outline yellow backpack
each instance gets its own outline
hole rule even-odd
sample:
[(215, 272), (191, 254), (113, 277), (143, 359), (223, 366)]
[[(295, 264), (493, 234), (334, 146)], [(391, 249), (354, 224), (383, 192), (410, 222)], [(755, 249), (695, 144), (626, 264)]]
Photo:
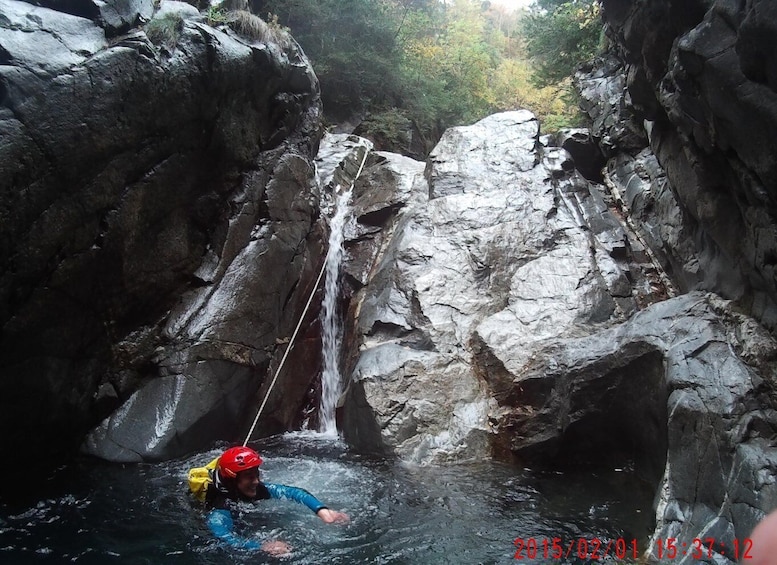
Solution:
[(199, 501), (204, 502), (209, 485), (213, 483), (213, 472), (215, 471), (219, 458), (217, 457), (205, 466), (190, 469), (188, 473), (188, 480), (189, 488), (192, 493)]

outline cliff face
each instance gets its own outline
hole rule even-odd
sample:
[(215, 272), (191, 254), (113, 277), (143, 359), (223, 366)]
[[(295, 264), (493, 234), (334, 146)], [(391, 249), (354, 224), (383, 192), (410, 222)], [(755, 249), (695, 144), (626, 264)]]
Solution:
[[(728, 1), (724, 0), (602, 0), (610, 47), (607, 54), (575, 78), (593, 125), (592, 134), (607, 159), (604, 182), (619, 200), (623, 211), (681, 292), (704, 289), (734, 301), (734, 308), (724, 315), (727, 338), (720, 334), (706, 349), (683, 352), (686, 314), (674, 312), (664, 335), (676, 341), (667, 364), (669, 417), (667, 463), (657, 499), (655, 539), (709, 537), (716, 539), (716, 562), (730, 562), (723, 555), (733, 539), (747, 536), (757, 521), (775, 505), (774, 474), (775, 397), (774, 342), (752, 333), (753, 322), (731, 326), (729, 320), (743, 312), (755, 318), (774, 335), (777, 328), (775, 261), (777, 254), (777, 155), (773, 150), (777, 121), (777, 5), (769, 0)], [(716, 342), (736, 352), (754, 373), (732, 389), (736, 365), (702, 358), (715, 354)], [(710, 326), (695, 312), (693, 334), (712, 334), (719, 321)], [(698, 449), (706, 436), (717, 447), (710, 452)], [(726, 367), (715, 377), (707, 367)], [(728, 395), (742, 385), (735, 401)]]
[[(632, 251), (632, 242), (616, 216), (609, 211), (600, 191), (577, 173), (565, 151), (539, 144), (539, 122), (526, 110), (491, 116), (473, 125), (448, 130), (430, 156), (428, 165), (386, 153), (366, 170), (360, 187), (367, 195), (380, 193), (386, 202), (380, 225), (386, 224), (381, 237), (373, 234), (375, 198), (356, 198), (356, 215), (364, 232), (354, 236), (350, 271), (360, 286), (352, 304), (351, 389), (344, 416), (346, 438), (365, 449), (385, 444), (405, 459), (424, 463), (490, 455), (493, 426), (508, 414), (500, 405), (520, 405), (519, 397), (508, 399), (514, 376), (523, 373), (543, 344), (561, 336), (582, 335), (629, 318), (640, 306), (656, 299), (651, 279)], [(375, 417), (381, 432), (368, 434)], [(363, 397), (372, 408), (361, 412)], [(362, 201), (372, 206), (364, 211)]]
[(681, 290), (707, 289), (737, 301), (738, 305), (773, 331), (777, 328), (777, 154), (772, 147), (777, 134), (777, 5), (769, 0), (651, 0), (647, 1), (603, 0), (603, 11), (612, 48), (600, 64), (577, 77), (588, 112), (594, 122), (593, 134), (609, 159), (609, 180), (620, 189), (636, 223), (654, 247)]
[[(654, 539), (676, 538), (689, 546), (694, 538), (715, 537), (716, 563), (732, 563), (725, 550), (747, 535), (777, 497), (772, 477), (777, 463), (772, 443), (777, 422), (773, 408), (777, 341), (753, 319), (713, 293), (675, 293), (640, 236), (615, 205), (618, 188), (611, 178), (608, 186), (585, 181), (565, 150), (541, 144), (538, 123), (528, 111), (493, 115), (473, 125), (448, 130), (426, 164), (380, 152), (373, 154), (354, 189), (355, 228), (348, 234), (348, 327), (343, 371), (347, 384), (341, 419), (344, 438), (361, 450), (387, 450), (406, 460), (422, 464), (496, 457), (529, 467), (562, 470), (629, 468), (655, 490), (655, 519)], [(650, 174), (663, 179), (654, 157)], [(651, 545), (649, 562), (661, 562)]]
[[(168, 457), (232, 433), (261, 382), (280, 337), (287, 335), (305, 300), (300, 296), (319, 257), (318, 203), (312, 161), (318, 145), (320, 105), (317, 80), (300, 49), (242, 39), (226, 28), (214, 29), (188, 3), (164, 2), (155, 16), (152, 2), (48, 3), (79, 8), (74, 15), (11, 0), (0, 0), (0, 346), (1, 448), (9, 454), (19, 447), (44, 448), (53, 455), (74, 450), (88, 429), (129, 399), (117, 417), (131, 421), (131, 429), (115, 436), (109, 420), (91, 439), (92, 452), (120, 460)], [(169, 12), (170, 33), (154, 44), (139, 23)], [(133, 418), (132, 407), (142, 406), (147, 402), (144, 419)], [(178, 402), (186, 393), (197, 400), (186, 406)], [(163, 397), (167, 408), (153, 410)]]
[[(723, 553), (777, 503), (774, 400), (777, 342), (748, 313), (775, 331), (774, 167), (768, 143), (774, 130), (774, 57), (769, 45), (774, 19), (766, 3), (604, 1), (614, 48), (601, 65), (577, 77), (607, 165), (598, 185), (581, 176), (566, 150), (548, 145), (529, 111), (508, 112), (447, 132), (427, 163), (374, 151), (354, 188), (355, 224), (347, 234), (345, 380), (341, 422), (346, 440), (364, 450), (386, 450), (420, 463), (492, 457), (556, 469), (571, 465), (633, 466), (656, 490), (654, 539), (713, 537), (718, 543), (716, 562), (728, 563)], [(239, 38), (226, 29), (213, 29), (188, 6), (164, 1), (159, 9), (177, 11), (173, 35), (153, 43), (137, 23), (152, 15), (145, 2), (100, 4), (138, 7), (116, 20), (104, 11), (67, 14), (10, 0), (0, 0), (0, 300), (3, 449), (30, 447), (68, 451), (85, 436), (86, 451), (117, 462), (163, 459), (235, 435), (297, 321), (320, 265), (319, 191), (313, 177), (350, 185), (366, 147), (356, 139), (328, 140), (312, 166), (319, 139), (317, 82), (301, 52)], [(290, 428), (304, 403), (318, 361), (316, 324), (306, 324), (259, 428), (266, 434)]]
[[(776, 178), (770, 142), (775, 133), (774, 8), (765, 2), (604, 1), (613, 50), (577, 78), (606, 166), (602, 175), (586, 174), (602, 185), (587, 182), (578, 172), (591, 163), (573, 162), (564, 150), (543, 146), (532, 117), (521, 113), (492, 116), (472, 126), (449, 129), (425, 165), (383, 153), (373, 158), (357, 191), (356, 215), (359, 226), (351, 240), (349, 270), (353, 289), (346, 367), (349, 383), (342, 417), (345, 439), (364, 449), (381, 447), (418, 463), (496, 456), (527, 465), (560, 469), (587, 465), (634, 468), (655, 490), (653, 541), (675, 538), (689, 546), (695, 538), (714, 538), (714, 562), (732, 564), (731, 550), (775, 504), (775, 361), (777, 357), (774, 263)], [(382, 214), (375, 214), (369, 193), (381, 194)], [(647, 562), (662, 562), (654, 544), (650, 545)]]

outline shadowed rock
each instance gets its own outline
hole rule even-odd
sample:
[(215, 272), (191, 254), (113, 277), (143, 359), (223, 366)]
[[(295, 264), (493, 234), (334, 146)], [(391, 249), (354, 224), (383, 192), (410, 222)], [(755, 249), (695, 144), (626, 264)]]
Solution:
[(777, 501), (777, 489), (772, 481), (763, 479), (777, 470), (777, 453), (770, 447), (777, 424), (777, 413), (768, 407), (775, 398), (774, 376), (777, 342), (751, 319), (733, 310), (730, 304), (715, 296), (692, 293), (648, 307), (620, 326), (579, 339), (553, 339), (534, 351), (531, 360), (519, 370), (508, 370), (508, 361), (483, 342), (479, 342), (478, 363), (503, 412), (494, 419), (498, 452), (511, 455), (523, 465), (556, 469), (568, 467), (633, 467), (656, 491), (656, 528), (653, 539), (715, 537), (718, 553), (734, 546), (734, 539), (745, 539), (759, 518), (759, 509), (770, 509)]
[[(662, 247), (666, 265), (682, 291), (705, 288), (735, 301), (772, 330), (777, 326), (777, 279), (774, 272), (777, 253), (777, 159), (771, 147), (777, 133), (777, 92), (774, 87), (774, 3), (769, 0), (755, 0), (748, 3), (656, 0), (636, 4), (619, 0), (605, 0), (602, 6), (614, 48), (597, 65), (577, 77), (586, 110), (594, 122), (592, 134), (600, 141), (604, 154), (623, 163), (625, 152), (631, 158), (648, 147), (623, 131), (640, 133), (666, 174), (672, 197), (662, 188), (659, 206), (642, 208), (634, 220), (650, 233), (669, 225)], [(631, 184), (629, 171), (619, 171), (620, 164), (611, 164), (612, 180), (622, 188)]]
[[(227, 30), (212, 29), (184, 9), (176, 46), (156, 47), (139, 28), (109, 43), (103, 28), (106, 17), (80, 11), (75, 16), (10, 0), (0, 0), (0, 40), (0, 139), (0, 362), (4, 451), (45, 446), (50, 453), (71, 452), (89, 429), (122, 405), (89, 439), (89, 452), (114, 460), (158, 459), (178, 455), (216, 439), (236, 437), (251, 394), (259, 387), (277, 347), (307, 297), (301, 298), (318, 258), (317, 203), (311, 159), (318, 145), (320, 106), (317, 81), (302, 52), (262, 43), (250, 44)], [(130, 4), (100, 2), (101, 9)]]

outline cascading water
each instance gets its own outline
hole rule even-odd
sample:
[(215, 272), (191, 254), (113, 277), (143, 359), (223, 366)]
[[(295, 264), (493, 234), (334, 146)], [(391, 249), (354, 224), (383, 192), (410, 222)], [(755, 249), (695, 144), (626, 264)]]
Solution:
[(340, 283), (340, 271), (344, 253), (343, 245), (346, 228), (351, 215), (350, 210), (351, 189), (341, 191), (338, 184), (335, 188), (335, 198), (334, 213), (330, 222), (329, 250), (326, 259), (325, 272), (326, 276), (322, 312), (322, 340), (323, 366), (321, 386), (321, 397), (319, 409), (319, 432), (329, 436), (337, 436), (335, 411), (341, 392), (341, 382), (339, 364), (342, 339), (342, 328), (337, 306)]

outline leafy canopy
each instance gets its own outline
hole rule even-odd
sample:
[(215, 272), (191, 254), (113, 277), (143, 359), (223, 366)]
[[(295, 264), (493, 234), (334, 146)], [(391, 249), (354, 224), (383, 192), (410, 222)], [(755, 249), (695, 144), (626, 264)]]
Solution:
[(524, 108), (532, 110), (546, 126), (573, 125), (579, 118), (579, 112), (564, 92), (571, 92), (567, 80), (574, 67), (592, 53), (598, 39), (598, 7), (594, 0), (537, 0), (531, 11), (510, 12), (496, 3), (479, 0), (252, 0), (252, 10), (287, 27), (311, 60), (321, 84), (325, 115), (335, 123), (353, 116), (367, 117), (364, 123), (371, 136), (383, 140), (384, 148), (404, 144), (411, 128), (422, 140), (428, 152), (446, 128), (475, 121), (497, 111)]
[(599, 3), (595, 0), (535, 0), (535, 9), (524, 19), (523, 30), (527, 39), (526, 44), (527, 52), (535, 64), (534, 80), (540, 86), (556, 85), (572, 75), (580, 64), (593, 58), (597, 52), (600, 41), (601, 27)]

